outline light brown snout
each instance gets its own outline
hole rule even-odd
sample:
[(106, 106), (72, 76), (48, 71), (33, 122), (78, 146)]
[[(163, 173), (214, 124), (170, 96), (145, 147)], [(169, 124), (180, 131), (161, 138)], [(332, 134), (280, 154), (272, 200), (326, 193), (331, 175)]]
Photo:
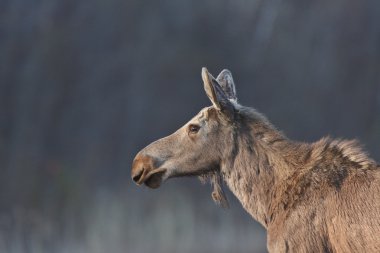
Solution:
[(144, 184), (151, 188), (157, 188), (161, 185), (166, 169), (162, 168), (156, 168), (155, 163), (156, 165), (155, 159), (150, 156), (146, 155), (138, 154), (135, 158), (132, 165), (131, 176), (133, 181), (138, 185)]

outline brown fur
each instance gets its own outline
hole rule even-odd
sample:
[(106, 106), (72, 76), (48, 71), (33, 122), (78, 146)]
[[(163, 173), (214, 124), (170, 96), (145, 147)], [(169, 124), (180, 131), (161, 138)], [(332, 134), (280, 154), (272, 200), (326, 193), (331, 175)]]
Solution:
[[(355, 141), (334, 140), (326, 138), (311, 144), (294, 142), (286, 138), (264, 119), (253, 111), (249, 112), (246, 108), (242, 108), (237, 130), (241, 139), (239, 143), (239, 152), (227, 159), (221, 169), (227, 184), (241, 202), (245, 209), (268, 230), (268, 247), (271, 252), (380, 252), (380, 167), (364, 153)], [(241, 134), (242, 129), (246, 129), (246, 133)], [(234, 145), (232, 139), (230, 145)]]
[[(145, 148), (136, 156), (132, 169), (133, 180), (139, 184), (143, 183), (155, 189), (166, 179), (173, 177), (198, 175), (205, 180), (210, 179), (214, 185), (213, 199), (224, 207), (228, 204), (221, 186), (222, 179), (248, 212), (268, 230), (268, 248), (270, 252), (380, 252), (380, 167), (364, 152), (356, 141), (335, 140), (330, 138), (324, 138), (314, 143), (301, 143), (290, 140), (273, 126), (264, 116), (252, 109), (237, 104), (236, 93), (230, 71), (223, 71), (218, 78), (224, 82), (220, 87), (213, 77), (204, 69), (202, 74), (205, 84), (205, 89), (214, 106), (204, 109), (186, 125), (171, 135), (155, 142)], [(192, 131), (191, 125), (199, 125), (199, 131)]]

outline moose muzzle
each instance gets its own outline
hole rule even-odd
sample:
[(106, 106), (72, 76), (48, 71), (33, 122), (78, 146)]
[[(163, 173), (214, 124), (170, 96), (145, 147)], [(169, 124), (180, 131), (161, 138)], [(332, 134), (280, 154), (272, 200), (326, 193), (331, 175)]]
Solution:
[(144, 184), (151, 188), (158, 188), (161, 184), (163, 180), (163, 177), (166, 171), (166, 168), (155, 168), (155, 159), (150, 156), (146, 155), (138, 154), (135, 158), (132, 165), (131, 176), (133, 181), (138, 185)]

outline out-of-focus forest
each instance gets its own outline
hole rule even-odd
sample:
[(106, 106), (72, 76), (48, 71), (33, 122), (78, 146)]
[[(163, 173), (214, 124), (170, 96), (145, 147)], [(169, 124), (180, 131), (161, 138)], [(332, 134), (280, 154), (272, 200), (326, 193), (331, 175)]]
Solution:
[(210, 186), (203, 186), (195, 179), (172, 179), (156, 190), (135, 186), (130, 178), (130, 167), (135, 154), (151, 141), (169, 134), (184, 124), (203, 107), (211, 104), (204, 93), (200, 75), (201, 67), (206, 66), (215, 76), (225, 67), (232, 71), (241, 103), (258, 109), (291, 138), (303, 141), (314, 141), (325, 135), (359, 139), (374, 158), (380, 161), (380, 0), (340, 0), (330, 1), (266, 0), (153, 1), (131, 0), (1, 0), (0, 5), (0, 252), (14, 253), (123, 252), (133, 253), (216, 252), (265, 252), (266, 245), (265, 231), (243, 209), (230, 193), (231, 208), (225, 211), (213, 204)]

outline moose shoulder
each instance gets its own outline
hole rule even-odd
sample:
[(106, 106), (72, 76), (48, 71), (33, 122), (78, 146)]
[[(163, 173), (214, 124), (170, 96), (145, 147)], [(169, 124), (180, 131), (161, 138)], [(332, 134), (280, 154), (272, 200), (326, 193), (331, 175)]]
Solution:
[(335, 140), (324, 138), (314, 143), (301, 143), (290, 140), (273, 126), (264, 116), (253, 109), (238, 104), (234, 82), (231, 73), (225, 69), (215, 78), (203, 67), (202, 76), (205, 90), (213, 105), (205, 108), (186, 124), (171, 135), (156, 141), (146, 147), (137, 154), (132, 166), (132, 179), (139, 185), (144, 184), (152, 188), (156, 188), (169, 178), (183, 176), (198, 176), (204, 180), (211, 180), (214, 186), (213, 198), (218, 203), (226, 207), (227, 202), (221, 186), (222, 180), (240, 201), (247, 212), (267, 229), (268, 235), (267, 245), (270, 252), (380, 252), (380, 166), (365, 153), (355, 141)]

